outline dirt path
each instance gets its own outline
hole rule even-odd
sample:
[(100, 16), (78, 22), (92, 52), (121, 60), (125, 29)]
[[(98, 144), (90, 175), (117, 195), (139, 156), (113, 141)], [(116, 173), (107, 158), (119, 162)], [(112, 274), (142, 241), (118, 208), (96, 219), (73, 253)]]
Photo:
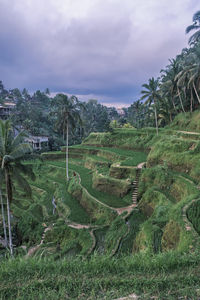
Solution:
[(43, 243), (45, 238), (46, 232), (52, 229), (52, 226), (51, 225), (47, 227), (46, 226), (45, 224), (44, 226), (45, 228), (43, 232), (41, 240), (39, 244), (35, 246), (30, 248), (28, 251), (27, 255), (26, 253), (26, 258), (27, 258), (33, 255), (40, 247)]
[(183, 131), (176, 131), (182, 133), (187, 134), (200, 135), (200, 133), (195, 132)]
[(137, 299), (140, 297), (135, 294), (132, 294), (126, 297), (118, 298), (113, 300), (126, 300)]
[(77, 223), (72, 222), (68, 223), (66, 222), (67, 225), (72, 228), (77, 229), (87, 229), (92, 228), (90, 227), (94, 228), (94, 226), (92, 227), (92, 225), (85, 225)]
[(135, 207), (137, 207), (137, 204), (133, 204), (131, 205), (126, 207), (118, 208), (114, 209), (117, 211), (118, 215), (120, 215), (124, 212), (127, 211), (127, 214), (130, 214)]
[(138, 169), (142, 169), (144, 166), (146, 162), (141, 162), (143, 163), (138, 164), (136, 168)]

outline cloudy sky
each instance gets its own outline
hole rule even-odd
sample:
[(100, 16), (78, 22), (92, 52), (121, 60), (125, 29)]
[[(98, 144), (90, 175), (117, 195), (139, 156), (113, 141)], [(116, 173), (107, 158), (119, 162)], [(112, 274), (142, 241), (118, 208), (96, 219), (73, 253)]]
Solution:
[(7, 89), (17, 87), (21, 89), (25, 87), (30, 91), (38, 89), (44, 90), (47, 86), (53, 92), (63, 92), (78, 95), (80, 99), (86, 100), (92, 98), (98, 99), (101, 103), (122, 106), (130, 104), (140, 96), (141, 85), (153, 76), (158, 77), (161, 68), (168, 64), (168, 59), (176, 56), (187, 44), (188, 38), (185, 34), (185, 28), (192, 23), (192, 15), (200, 9), (199, 0), (0, 0), (0, 78)]

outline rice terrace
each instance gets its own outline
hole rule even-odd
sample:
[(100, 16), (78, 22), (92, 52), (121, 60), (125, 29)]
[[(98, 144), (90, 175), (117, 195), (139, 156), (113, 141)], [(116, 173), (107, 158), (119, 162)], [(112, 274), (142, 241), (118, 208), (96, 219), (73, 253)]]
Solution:
[[(200, 299), (200, 48), (200, 10), (193, 15), (193, 24), (186, 27), (186, 33), (195, 32), (190, 37), (188, 46), (162, 69), (158, 78), (151, 77), (142, 87), (140, 98), (121, 108), (100, 104), (96, 99), (80, 100), (71, 93), (59, 92), (52, 83), (52, 90), (30, 92), (24, 88), (7, 89), (0, 80), (0, 193), (1, 210), (0, 215), (0, 299), (30, 300), (35, 299), (76, 299), (80, 300), (177, 299), (196, 300)], [(71, 25), (78, 18), (76, 14)], [(7, 3), (2, 7), (6, 11)], [(128, 7), (132, 7), (128, 0)]]

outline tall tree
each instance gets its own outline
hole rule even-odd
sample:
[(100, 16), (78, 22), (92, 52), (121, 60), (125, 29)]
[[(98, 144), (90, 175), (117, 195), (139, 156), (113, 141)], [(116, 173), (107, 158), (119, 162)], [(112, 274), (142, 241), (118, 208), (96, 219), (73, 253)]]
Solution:
[(1, 169), (0, 170), (0, 196), (1, 208), (2, 218), (3, 226), (4, 234), (5, 246), (7, 247), (8, 244), (7, 237), (6, 223), (5, 216), (4, 206), (3, 199), (2, 191), (3, 181), (3, 173)]
[(190, 37), (188, 42), (189, 42), (190, 45), (195, 43), (200, 40), (200, 10), (198, 11), (193, 15), (193, 20), (192, 18), (193, 24), (188, 26), (186, 29), (186, 34), (190, 33), (191, 31), (196, 30), (196, 32)]
[(147, 99), (145, 103), (146, 105), (147, 103), (150, 107), (153, 103), (154, 105), (155, 122), (156, 128), (156, 132), (158, 136), (158, 123), (157, 110), (158, 102), (160, 98), (159, 87), (159, 81), (157, 78), (156, 81), (153, 77), (149, 79), (149, 83), (147, 84), (143, 84), (142, 87), (143, 87), (147, 90), (143, 90), (140, 92), (144, 95), (140, 98), (142, 99), (140, 100)]
[(191, 54), (190, 53), (191, 62), (187, 69), (186, 68), (186, 72), (188, 68), (189, 77), (188, 86), (194, 89), (195, 94), (197, 99), (200, 105), (200, 97), (198, 93), (198, 92), (200, 89), (200, 48), (199, 50), (200, 43), (199, 43), (196, 45), (198, 46), (193, 48)]
[(63, 139), (65, 139), (66, 143), (66, 175), (67, 181), (69, 180), (68, 159), (69, 134), (69, 129), (73, 130), (74, 129), (76, 128), (77, 123), (81, 124), (80, 111), (80, 107), (82, 107), (82, 105), (78, 100), (76, 96), (74, 96), (68, 97), (67, 95), (63, 94), (57, 94), (53, 100), (52, 104), (54, 109), (53, 113), (56, 114), (56, 126), (63, 134)]
[(4, 121), (0, 120), (0, 162), (1, 170), (4, 174), (5, 180), (7, 199), (7, 214), (8, 226), (9, 240), (9, 244), (11, 255), (13, 255), (13, 249), (11, 229), (10, 208), (13, 198), (13, 187), (14, 181), (20, 185), (30, 196), (31, 192), (31, 189), (24, 175), (29, 176), (34, 180), (34, 174), (32, 170), (32, 166), (28, 164), (24, 164), (23, 161), (29, 157), (32, 150), (31, 149), (30, 145), (24, 142), (25, 136), (23, 132), (19, 133), (18, 135), (14, 137), (12, 126), (9, 120)]

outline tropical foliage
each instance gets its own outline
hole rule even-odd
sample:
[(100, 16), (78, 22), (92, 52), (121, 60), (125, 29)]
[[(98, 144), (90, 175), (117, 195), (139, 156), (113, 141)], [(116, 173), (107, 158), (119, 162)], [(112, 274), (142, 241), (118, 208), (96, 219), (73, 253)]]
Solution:
[(62, 94), (58, 94), (54, 99), (52, 103), (53, 109), (52, 113), (56, 115), (56, 121), (55, 126), (58, 130), (62, 132), (63, 136), (63, 141), (65, 138), (66, 142), (66, 176), (67, 180), (69, 180), (68, 159), (69, 134), (70, 129), (72, 133), (75, 129), (77, 124), (81, 125), (80, 110), (82, 107), (81, 103), (78, 100), (75, 96), (68, 97), (67, 95)]
[[(30, 164), (24, 164), (23, 161), (29, 157), (31, 153), (31, 148), (28, 144), (24, 142), (25, 136), (24, 131), (15, 136), (13, 130), (12, 126), (9, 120), (4, 121), (0, 120), (0, 164), (1, 168), (0, 172), (1, 180), (0, 190), (5, 186), (6, 194), (5, 192), (7, 207), (7, 216), (9, 235), (9, 247), (12, 256), (13, 254), (13, 249), (11, 228), (10, 205), (13, 200), (13, 181), (14, 181), (23, 188), (26, 193), (30, 195), (31, 193), (31, 188), (25, 176), (29, 176), (34, 180), (34, 173), (32, 172), (32, 168)], [(1, 200), (2, 212), (4, 222), (5, 222), (4, 207), (2, 193), (0, 193)], [(4, 227), (5, 240), (7, 243), (6, 227)]]
[[(193, 15), (193, 24), (186, 28), (186, 33), (189, 33), (194, 30), (196, 31), (189, 39), (189, 47), (183, 49), (181, 53), (174, 58), (169, 60), (169, 64), (165, 68), (160, 71), (160, 77), (156, 79), (150, 78), (147, 84), (143, 84), (142, 87), (146, 89), (141, 91), (142, 95), (140, 99), (132, 104), (128, 109), (128, 121), (134, 126), (138, 128), (148, 126), (162, 127), (171, 123), (176, 115), (181, 112), (192, 112), (198, 108), (200, 104), (200, 10)], [(155, 116), (155, 122), (153, 122), (153, 113)], [(146, 99), (145, 103), (142, 99)]]

